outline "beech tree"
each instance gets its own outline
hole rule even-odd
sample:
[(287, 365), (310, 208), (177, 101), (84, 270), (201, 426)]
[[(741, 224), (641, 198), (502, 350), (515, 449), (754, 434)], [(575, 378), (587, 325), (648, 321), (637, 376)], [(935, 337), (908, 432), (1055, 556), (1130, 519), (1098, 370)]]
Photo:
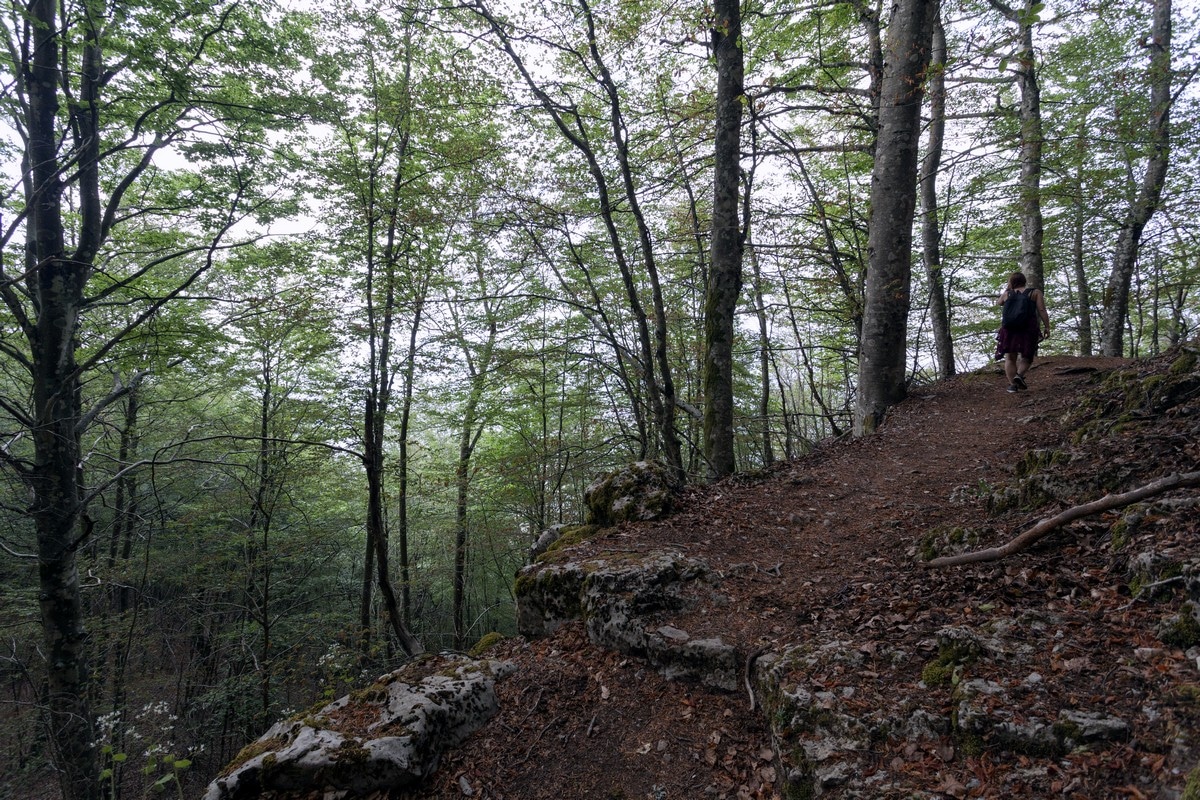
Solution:
[(1129, 293), (1143, 230), (1159, 206), (1169, 162), (1170, 118), (1173, 79), (1171, 53), (1171, 0), (1154, 0), (1152, 26), (1145, 42), (1150, 51), (1150, 114), (1147, 133), (1148, 147), (1145, 171), (1136, 196), (1131, 202), (1121, 224), (1112, 259), (1112, 266), (1104, 293), (1100, 347), (1101, 355), (1119, 356), (1123, 355), (1124, 329), (1129, 311)]
[[(1016, 27), (1016, 49), (1013, 57), (1016, 80), (1019, 91), (1020, 149), (1019, 201), (1021, 225), (1019, 265), (1030, 286), (1045, 289), (1043, 246), (1044, 237), (1041, 188), (1043, 137), (1041, 111), (1041, 89), (1038, 78), (1032, 31), (1045, 4), (1037, 0), (1029, 0), (1020, 8), (1015, 8), (999, 0), (989, 0), (990, 5)], [(1004, 58), (1001, 63), (1002, 69), (1008, 63)]]
[(953, 376), (956, 372), (953, 341), (942, 264), (942, 228), (940, 224), (937, 179), (941, 163), (946, 123), (945, 72), (947, 57), (947, 41), (939, 7), (939, 14), (933, 33), (928, 90), (930, 118), (926, 151), (921, 163), (920, 176), (920, 204), (922, 249), (929, 294), (929, 306), (938, 372), (941, 377)]
[(873, 433), (890, 407), (902, 400), (906, 392), (907, 318), (910, 304), (912, 228), (915, 210), (921, 99), (938, 7), (937, 0), (899, 0), (894, 5), (887, 30), (879, 111), (879, 129), (872, 180), (863, 334), (859, 357), (855, 434)]
[(712, 255), (705, 300), (704, 429), (705, 454), (710, 477), (719, 478), (732, 474), (735, 468), (733, 345), (736, 327), (735, 312), (742, 285), (742, 258), (744, 239), (740, 216), (740, 194), (741, 128), (743, 97), (743, 67), (740, 0), (719, 0), (715, 3), (712, 35), (717, 74), (713, 217), (711, 243)]
[[(654, 434), (644, 442), (644, 456), (661, 457), (675, 483), (684, 479), (682, 446), (676, 426), (677, 401), (666, 305), (650, 217), (643, 209), (639, 172), (634, 162), (625, 99), (602, 50), (601, 29), (589, 1), (579, 0), (566, 9), (570, 21), (561, 40), (551, 40), (539, 34), (530, 36), (561, 59), (560, 67), (585, 76), (581, 84), (574, 81), (543, 82), (530, 68), (528, 59), (517, 44), (525, 37), (482, 0), (478, 0), (469, 7), (482, 19), (500, 51), (508, 57), (526, 87), (574, 155), (582, 160), (595, 197), (598, 222), (603, 226), (612, 258), (618, 268), (626, 302), (636, 330), (635, 365), (645, 389), (644, 400), (652, 411)], [(649, 315), (640, 285), (643, 279), (650, 285)]]

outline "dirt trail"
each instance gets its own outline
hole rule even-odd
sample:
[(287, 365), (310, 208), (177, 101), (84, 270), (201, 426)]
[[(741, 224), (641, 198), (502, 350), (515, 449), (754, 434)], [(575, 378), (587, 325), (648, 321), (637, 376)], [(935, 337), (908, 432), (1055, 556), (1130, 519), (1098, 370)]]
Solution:
[[(1042, 360), (1028, 375), (1029, 391), (1010, 395), (997, 368), (914, 389), (873, 437), (824, 443), (816, 452), (757, 477), (739, 477), (688, 492), (676, 514), (661, 522), (621, 526), (582, 545), (571, 557), (610, 551), (677, 551), (704, 560), (721, 579), (719, 594), (668, 621), (695, 636), (719, 636), (746, 654), (799, 642), (853, 639), (869, 653), (879, 644), (925, 653), (939, 627), (977, 620), (981, 607), (1016, 614), (1024, 608), (1072, 607), (1079, 591), (1112, 604), (1120, 599), (1103, 579), (1084, 587), (1085, 579), (1107, 568), (1109, 556), (1095, 547), (1067, 551), (1078, 562), (1064, 566), (1059, 554), (1040, 555), (1033, 569), (1010, 564), (939, 572), (922, 567), (913, 556), (925, 532), (959, 526), (979, 532), (987, 546), (1006, 540), (1031, 519), (1029, 514), (987, 515), (986, 490), (1012, 481), (1013, 465), (1026, 451), (1062, 443), (1060, 422), (1102, 371), (1127, 363), (1116, 359), (1052, 357)], [(637, 661), (589, 645), (578, 626), (569, 625), (549, 640), (507, 642), (497, 654), (517, 661), (521, 671), (501, 686), (501, 714), (449, 757), (425, 791), (392, 797), (476, 797), (539, 800), (582, 798), (779, 798), (783, 779), (776, 769), (767, 726), (742, 693), (721, 693), (684, 683), (666, 681)], [(1037, 784), (1020, 784), (1000, 754), (965, 755), (949, 739), (932, 752), (878, 752), (879, 766), (912, 779), (905, 791), (924, 797), (1038, 796)], [(948, 696), (928, 691), (921, 682), (922, 659), (875, 666), (853, 685), (864, 704), (927, 703), (932, 713), (948, 713)], [(1046, 697), (1068, 702), (1074, 681), (1105, 669), (1114, 707), (1123, 686), (1118, 664), (1097, 652), (1072, 675), (1047, 651), (1045, 663), (1018, 665), (1020, 670), (1041, 670), (1049, 685)], [(1061, 764), (1037, 780), (1061, 788), (1075, 780), (1079, 797), (1132, 796), (1110, 788), (1129, 778), (1110, 752), (1105, 769), (1082, 765), (1077, 776)], [(1139, 636), (1143, 620), (1130, 620), (1128, 611), (1108, 629), (1098, 629), (1100, 600), (1078, 612), (1096, 623), (1081, 646)], [(1125, 687), (1135, 716), (1141, 684)], [(1055, 582), (1073, 583), (1067, 596)]]

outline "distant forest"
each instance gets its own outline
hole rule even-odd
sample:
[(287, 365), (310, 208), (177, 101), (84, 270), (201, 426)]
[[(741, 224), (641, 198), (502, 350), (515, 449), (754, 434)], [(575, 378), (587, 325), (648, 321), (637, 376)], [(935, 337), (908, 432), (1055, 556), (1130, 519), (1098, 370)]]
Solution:
[(268, 725), (426, 651), (468, 648), (485, 633), (515, 631), (511, 582), (541, 530), (583, 520), (583, 490), (599, 474), (636, 460), (660, 461), (677, 486), (770, 467), (832, 436), (868, 434), (911, 386), (980, 367), (992, 360), (1000, 291), (1014, 269), (1044, 290), (1055, 331), (1042, 352), (1147, 357), (1195, 336), (1200, 320), (1199, 8), (1166, 0), (1005, 4), (1002, 0), (663, 3), (659, 0), (471, 1), (464, 4), (175, 0), (13, 0), (1, 13), (0, 157), (5, 177), (0, 220), (0, 723), (0, 798), (192, 796)]

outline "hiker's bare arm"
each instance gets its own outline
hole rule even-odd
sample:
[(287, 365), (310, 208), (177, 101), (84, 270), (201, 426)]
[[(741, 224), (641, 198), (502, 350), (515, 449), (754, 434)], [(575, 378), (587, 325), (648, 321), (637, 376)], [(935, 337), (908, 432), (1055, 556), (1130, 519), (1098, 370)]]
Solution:
[(1036, 295), (1036, 301), (1037, 311), (1041, 321), (1043, 329), (1043, 338), (1049, 337), (1051, 329), (1051, 324), (1045, 304), (1044, 295), (1044, 291), (1038, 291)]

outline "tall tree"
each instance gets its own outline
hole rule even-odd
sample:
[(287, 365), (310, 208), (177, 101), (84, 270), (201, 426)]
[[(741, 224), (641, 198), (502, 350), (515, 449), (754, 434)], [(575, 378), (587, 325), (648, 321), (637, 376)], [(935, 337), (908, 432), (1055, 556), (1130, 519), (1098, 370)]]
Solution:
[[(584, 162), (598, 201), (600, 216), (637, 331), (638, 368), (645, 386), (645, 398), (652, 410), (657, 435), (646, 444), (647, 456), (661, 456), (674, 483), (684, 480), (682, 448), (675, 422), (677, 399), (675, 392), (666, 305), (650, 223), (643, 209), (637, 171), (630, 145), (629, 127), (621, 91), (603, 55), (596, 16), (587, 0), (576, 0), (569, 10), (574, 24), (582, 25), (579, 41), (542, 42), (587, 76), (579, 97), (571, 97), (572, 82), (559, 84), (567, 96), (558, 97), (530, 70), (526, 56), (517, 47), (524, 37), (516, 33), (482, 0), (478, 0), (470, 7), (482, 19), (560, 135)], [(639, 287), (638, 260), (650, 287), (650, 316)], [(624, 230), (632, 225), (634, 242), (631, 249)]]
[(1017, 27), (1017, 47), (1015, 55), (1016, 81), (1019, 89), (1020, 149), (1020, 168), (1021, 248), (1019, 264), (1031, 287), (1045, 288), (1043, 248), (1044, 235), (1041, 185), (1043, 137), (1041, 110), (1041, 89), (1038, 78), (1033, 40), (1033, 30), (1044, 4), (1039, 0), (1027, 0), (1023, 8), (1014, 8), (999, 0), (989, 0), (989, 4)]
[(933, 32), (929, 79), (927, 92), (930, 118), (926, 151), (921, 163), (920, 188), (921, 233), (924, 264), (930, 297), (929, 304), (938, 374), (943, 377), (953, 376), (956, 370), (945, 283), (942, 265), (937, 178), (941, 165), (946, 121), (945, 74), (947, 42), (939, 8), (938, 19)]
[(1124, 328), (1129, 311), (1130, 288), (1143, 230), (1159, 206), (1168, 168), (1170, 136), (1170, 112), (1172, 104), (1171, 13), (1171, 0), (1154, 0), (1152, 26), (1145, 45), (1150, 49), (1150, 115), (1146, 137), (1149, 147), (1145, 172), (1136, 196), (1131, 202), (1120, 227), (1104, 296), (1100, 341), (1101, 355), (1122, 356), (1124, 348)]
[(860, 346), (855, 424), (856, 436), (875, 431), (887, 410), (904, 398), (908, 316), (911, 288), (912, 229), (915, 210), (921, 99), (938, 7), (938, 0), (898, 0), (894, 5), (887, 30), (879, 110), (879, 132), (872, 175), (866, 286), (862, 341)]
[(706, 290), (705, 311), (704, 410), (704, 449), (710, 477), (716, 479), (732, 474), (735, 468), (734, 405), (734, 368), (733, 349), (736, 327), (735, 313), (742, 284), (742, 265), (744, 238), (740, 218), (740, 197), (741, 127), (744, 90), (744, 67), (741, 43), (741, 0), (715, 0), (712, 34), (717, 73), (716, 116), (714, 163), (714, 196), (712, 216), (711, 263)]

